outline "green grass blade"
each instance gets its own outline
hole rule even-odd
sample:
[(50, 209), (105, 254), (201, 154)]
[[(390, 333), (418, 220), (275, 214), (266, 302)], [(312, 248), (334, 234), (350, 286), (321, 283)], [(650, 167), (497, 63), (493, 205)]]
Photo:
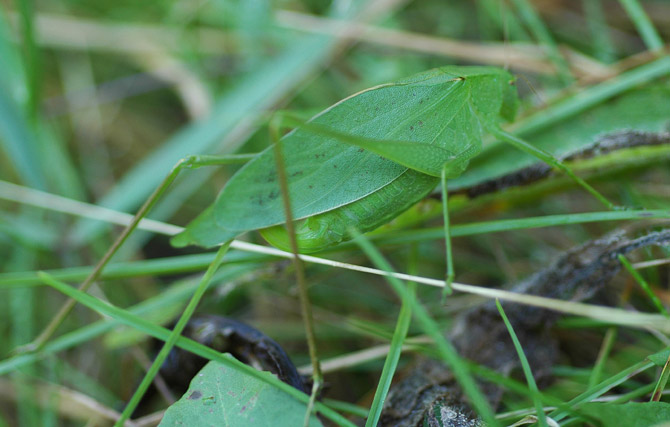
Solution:
[[(461, 360), (452, 344), (448, 342), (437, 324), (430, 316), (423, 306), (417, 300), (407, 300), (412, 302), (412, 312), (422, 328), (434, 341), (441, 357), (449, 366), (474, 407), (485, 422), (492, 426), (498, 425), (493, 411), (471, 376), (465, 363)], [(391, 266), (368, 240), (354, 229), (348, 231), (353, 235), (356, 242), (378, 268), (387, 272), (392, 272)], [(406, 299), (407, 290), (400, 280), (392, 276), (384, 276), (402, 301)]]
[(383, 407), (385, 401), (402, 352), (403, 344), (408, 332), (412, 316), (412, 306), (414, 302), (416, 294), (416, 283), (409, 283), (405, 292), (401, 295), (402, 301), (400, 310), (388, 353), (386, 358), (370, 410), (366, 422), (366, 427), (374, 427), (378, 425), (379, 420)]
[[(609, 211), (565, 214), (479, 222), (467, 224), (451, 225), (450, 230), (451, 237), (458, 237), (525, 229), (530, 229), (565, 225), (612, 221), (635, 220), (661, 218), (665, 219), (670, 218), (670, 210), (623, 210), (621, 211)], [(372, 240), (379, 244), (396, 244), (439, 239), (444, 238), (444, 229), (439, 227), (416, 230), (392, 232), (370, 236)]]
[(482, 13), (487, 15), (487, 21), (494, 23), (500, 33), (504, 41), (530, 41), (531, 37), (523, 27), (514, 14), (510, 12), (507, 4), (498, 0), (481, 0), (477, 2), (477, 6), (481, 9)]
[(647, 295), (652, 302), (661, 314), (662, 314), (670, 319), (670, 314), (667, 310), (663, 305), (660, 299), (654, 294), (646, 280), (642, 276), (631, 264), (624, 255), (620, 254), (619, 253), (618, 258), (621, 263), (626, 269), (633, 277)]
[[(103, 320), (62, 335), (52, 341), (47, 342), (41, 351), (19, 355), (0, 361), (0, 376), (22, 367), (29, 365), (50, 355), (79, 345), (97, 337), (119, 326), (120, 322), (116, 320)], [(147, 317), (158, 311), (162, 311), (166, 308), (186, 299), (192, 294), (197, 284), (189, 280), (179, 283), (173, 284), (169, 290), (134, 306), (126, 311), (131, 315)], [(234, 266), (226, 265), (219, 270), (216, 276), (216, 282), (223, 282), (235, 279), (244, 274), (257, 269), (254, 265), (242, 266)]]
[(35, 39), (34, 22), (34, 2), (30, 0), (19, 0), (18, 5), (20, 21), (21, 35), (23, 45), (25, 69), (27, 77), (28, 101), (28, 115), (34, 122), (37, 118), (41, 101), (41, 70), (42, 70), (38, 46)]
[(617, 329), (613, 327), (607, 328), (607, 330), (597, 358), (595, 364), (589, 377), (588, 388), (594, 387), (599, 381), (607, 358), (615, 342), (617, 334)]
[(610, 63), (614, 61), (616, 57), (616, 48), (609, 33), (609, 29), (607, 24), (603, 7), (602, 0), (584, 0), (582, 2), (586, 20), (593, 42), (592, 52), (593, 56), (606, 63)]
[(653, 51), (660, 51), (663, 49), (664, 45), (663, 41), (645, 11), (637, 0), (620, 0), (620, 2), (634, 24), (648, 48)]
[(532, 399), (536, 410), (536, 414), (538, 418), (538, 423), (542, 426), (547, 426), (547, 422), (546, 415), (543, 408), (542, 401), (539, 396), (540, 392), (535, 381), (528, 361), (526, 357), (522, 346), (508, 318), (505, 313), (500, 301), (496, 298), (496, 305), (500, 314), (513, 342), (515, 348), (519, 357), (520, 362), (530, 390)]
[(219, 249), (215, 258), (205, 273), (201, 281), (170, 335), (158, 354), (122, 413), (116, 425), (121, 426), (129, 419), (152, 382), (180, 336), (194, 312), (197, 306), (204, 295), (216, 271), (220, 266), (223, 261), (223, 258), (229, 247), (230, 241)]
[[(588, 402), (603, 395), (603, 394), (627, 380), (633, 376), (650, 368), (656, 365), (652, 361), (644, 360), (633, 365), (628, 368), (622, 370), (615, 375), (601, 382), (595, 386), (582, 393), (568, 402), (568, 406), (573, 409), (577, 408), (580, 404)], [(570, 414), (566, 411), (559, 409), (549, 414), (550, 418), (558, 422)]]
[[(44, 279), (47, 284), (81, 304), (98, 312), (109, 316), (122, 323), (135, 328), (163, 341), (167, 341), (173, 331), (153, 324), (129, 312), (97, 299), (66, 284), (52, 279), (45, 275)], [(220, 353), (195, 341), (179, 336), (175, 344), (183, 349), (210, 360), (219, 362), (252, 376), (278, 388), (302, 402), (307, 403), (309, 396), (273, 377), (259, 374), (259, 371), (232, 358), (223, 357)], [(316, 407), (324, 416), (343, 426), (354, 427), (353, 424), (326, 406), (317, 402)], [(56, 341), (45, 344), (45, 349)]]
[[(206, 269), (211, 263), (215, 257), (215, 253), (206, 253), (202, 254), (187, 255), (111, 264), (105, 268), (100, 278), (104, 280), (123, 279), (146, 276), (156, 276), (197, 272)], [(37, 272), (27, 271), (25, 272), (16, 272), (0, 273), (0, 289), (8, 289), (20, 287), (40, 286), (44, 285)], [(81, 281), (89, 275), (93, 267), (74, 267), (50, 270), (43, 270), (53, 278), (63, 281)], [(268, 255), (247, 253), (236, 251), (232, 251), (223, 259), (227, 265), (236, 264), (255, 263), (275, 259)]]
[(38, 150), (34, 143), (36, 136), (30, 127), (26, 118), (20, 110), (17, 104), (9, 97), (9, 93), (4, 91), (0, 91), (0, 140), (5, 152), (9, 157), (14, 168), (19, 175), (22, 181), (29, 186), (43, 190), (47, 188), (43, 172), (39, 167), (40, 163), (37, 159), (39, 158)]
[(651, 62), (637, 67), (602, 83), (583, 89), (578, 93), (556, 103), (550, 107), (517, 122), (507, 130), (519, 135), (524, 135), (533, 133), (569, 118), (601, 103), (638, 85), (649, 82), (670, 74), (670, 57), (663, 57)]
[(544, 46), (547, 50), (547, 54), (551, 62), (555, 65), (559, 75), (564, 84), (568, 85), (575, 80), (566, 61), (561, 54), (556, 43), (544, 23), (531, 4), (526, 0), (512, 0), (522, 18), (538, 42)]
[(670, 377), (670, 355), (663, 368), (660, 376), (656, 384), (653, 392), (650, 401), (654, 402), (655, 401), (660, 401), (663, 392)]
[(368, 417), (368, 409), (360, 406), (347, 402), (324, 398), (323, 403), (332, 409), (336, 410), (363, 418)]

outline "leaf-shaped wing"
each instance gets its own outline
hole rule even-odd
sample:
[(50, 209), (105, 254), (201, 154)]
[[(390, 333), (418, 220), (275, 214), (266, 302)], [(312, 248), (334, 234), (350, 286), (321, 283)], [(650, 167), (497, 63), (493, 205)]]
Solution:
[[(450, 162), (450, 176), (457, 176), (481, 147), (482, 129), (497, 121), (505, 100), (505, 92), (513, 78), (505, 71), (488, 67), (446, 67), (425, 72), (397, 82), (372, 88), (346, 98), (311, 119), (308, 126), (299, 127), (282, 138), (282, 152), (284, 157), (294, 218), (299, 219), (325, 212), (356, 201), (386, 186), (400, 176), (408, 168), (389, 159), (396, 160), (409, 150), (408, 143), (414, 143), (417, 152), (407, 156), (404, 164), (422, 172), (435, 175), (447, 158)], [(273, 150), (271, 146), (244, 166), (229, 182), (218, 197), (213, 207), (207, 210), (172, 242), (178, 246), (194, 243), (207, 246), (229, 240), (246, 231), (268, 227), (285, 222)], [(361, 148), (356, 139), (374, 142), (374, 152)], [(423, 159), (434, 160), (436, 150), (438, 146), (440, 164), (425, 163), (424, 168), (419, 167)], [(386, 151), (380, 141), (390, 141)], [(330, 132), (317, 132), (318, 128), (330, 129)], [(342, 139), (338, 134), (351, 136)]]

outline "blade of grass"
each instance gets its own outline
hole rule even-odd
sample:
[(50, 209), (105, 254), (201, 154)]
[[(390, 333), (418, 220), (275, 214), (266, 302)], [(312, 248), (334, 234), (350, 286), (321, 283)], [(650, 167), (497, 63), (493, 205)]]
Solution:
[(664, 45), (663, 41), (646, 13), (637, 0), (619, 0), (619, 1), (631, 19), (640, 35), (649, 49), (653, 51), (662, 51)]
[(412, 316), (412, 308), (416, 294), (416, 285), (413, 281), (407, 284), (406, 291), (400, 295), (401, 299), (401, 306), (396, 325), (387, 356), (385, 360), (372, 403), (366, 421), (366, 427), (373, 427), (378, 425), (382, 410), (403, 349), (403, 344), (408, 332)]
[[(421, 326), (425, 333), (429, 335), (434, 341), (442, 358), (452, 370), (456, 378), (474, 407), (487, 425), (495, 426), (498, 424), (492, 409), (472, 378), (465, 363), (461, 360), (453, 346), (448, 342), (437, 324), (418, 301), (407, 298), (407, 290), (401, 281), (392, 276), (386, 276), (389, 283), (400, 299), (411, 303), (413, 315)], [(361, 248), (377, 267), (389, 273), (393, 270), (388, 263), (373, 245), (355, 229), (350, 229), (349, 231)]]
[[(641, 210), (608, 211), (564, 214), (480, 222), (450, 226), (451, 235), (456, 237), (521, 229), (526, 229), (595, 222), (616, 221), (643, 219), (670, 218), (670, 210)], [(132, 221), (133, 215), (78, 201), (0, 180), (0, 198), (47, 209), (126, 226)], [(420, 230), (402, 231), (369, 236), (377, 243), (393, 244), (443, 238), (444, 232), (442, 226)], [(171, 236), (183, 231), (183, 227), (145, 218), (138, 225), (138, 229), (147, 230), (155, 233)], [(352, 244), (346, 243), (338, 247), (345, 247)], [(207, 160), (207, 156), (196, 156)], [(411, 235), (416, 235), (417, 239), (412, 239)]]
[(324, 398), (323, 403), (333, 409), (359, 417), (364, 418), (368, 415), (368, 409), (348, 402), (340, 401), (332, 399)]
[(507, 3), (496, 0), (481, 0), (476, 3), (484, 13), (488, 16), (489, 20), (497, 26), (503, 40), (508, 41), (529, 41), (531, 38), (521, 24), (513, 14), (509, 12)]
[(0, 85), (12, 100), (13, 99), (23, 107), (27, 101), (25, 74), (23, 67), (22, 61), (14, 43), (12, 41), (12, 36), (11, 27), (8, 23), (8, 18), (3, 7), (0, 11), (0, 55), (3, 59), (3, 65), (0, 69)]
[(660, 299), (654, 294), (646, 280), (642, 276), (631, 264), (624, 255), (620, 254), (619, 253), (618, 258), (621, 263), (626, 269), (633, 277), (643, 290), (660, 313), (669, 318), (670, 318), (670, 314), (667, 310), (663, 305)]
[(547, 54), (549, 58), (555, 65), (560, 78), (565, 85), (571, 84), (574, 80), (567, 62), (560, 52), (556, 43), (544, 23), (531, 4), (526, 0), (512, 0), (512, 1), (520, 15), (537, 41), (547, 49)]
[[(34, 332), (36, 313), (35, 307), (36, 289), (13, 289), (9, 294), (10, 338), (13, 345), (22, 345), (29, 342)], [(35, 375), (37, 371), (35, 366), (31, 366), (22, 371), (16, 371), (12, 373), (12, 381), (18, 397), (17, 402), (17, 414), (19, 425), (42, 425), (44, 412), (36, 407), (35, 403), (37, 390), (34, 384), (27, 377), (31, 375)], [(35, 253), (20, 246), (14, 248), (9, 257), (8, 264), (4, 267), (11, 270), (16, 269), (30, 269), (36, 267)], [(34, 214), (34, 212), (27, 212), (27, 214)]]
[(23, 182), (32, 187), (42, 189), (46, 189), (46, 181), (44, 177), (43, 172), (39, 167), (40, 162), (38, 161), (39, 155), (34, 143), (37, 138), (32, 130), (23, 114), (19, 109), (18, 105), (8, 97), (9, 93), (0, 90), (0, 140), (5, 152), (11, 160), (11, 163)]
[[(50, 355), (76, 346), (93, 339), (119, 326), (120, 322), (116, 320), (102, 320), (65, 334), (47, 343), (40, 352), (19, 355), (0, 361), (0, 375), (6, 374), (23, 366), (29, 365)], [(172, 285), (170, 289), (138, 304), (127, 310), (130, 314), (138, 316), (149, 316), (154, 312), (162, 310), (176, 303), (187, 299), (193, 292), (197, 284), (190, 279)], [(224, 265), (216, 276), (216, 282), (223, 282), (236, 279), (241, 275), (256, 269), (253, 265), (245, 266), (236, 266)]]
[(651, 397), (650, 401), (652, 402), (656, 401), (660, 401), (663, 392), (666, 386), (667, 382), (670, 377), (670, 355), (663, 368), (660, 376), (656, 384)]
[[(627, 311), (619, 309), (565, 301), (531, 295), (518, 294), (511, 292), (457, 283), (453, 283), (452, 288), (458, 291), (480, 295), (489, 298), (497, 298), (573, 314), (604, 321), (608, 323), (643, 328), (651, 327), (663, 331), (670, 331), (670, 325), (665, 318), (655, 315)], [(382, 270), (335, 261), (313, 256), (301, 255), (302, 261), (384, 276), (390, 276), (423, 284), (443, 288), (446, 283), (442, 280), (410, 275), (401, 273), (388, 273)], [(244, 251), (259, 253), (290, 259), (294, 255), (277, 249), (235, 240), (231, 244), (231, 248), (238, 249)], [(154, 221), (151, 223), (170, 230), (165, 234), (181, 231), (182, 228)], [(648, 213), (653, 211), (634, 211), (635, 215), (639, 215), (643, 218), (648, 218)], [(0, 182), (0, 188), (4, 187), (13, 189), (21, 186), (8, 186), (6, 182)], [(92, 208), (86, 215), (93, 215), (99, 210)], [(626, 213), (626, 211), (608, 213), (613, 215)], [(120, 219), (120, 223), (127, 224), (124, 213), (124, 219)], [(106, 213), (110, 212), (106, 209), (102, 209)], [(17, 194), (11, 194), (12, 199)], [(3, 197), (9, 198), (4, 193)]]
[(316, 335), (314, 329), (314, 321), (308, 289), (305, 277), (303, 262), (300, 258), (298, 245), (295, 233), (295, 227), (293, 219), (284, 159), (281, 149), (281, 138), (280, 133), (282, 117), (277, 116), (270, 122), (270, 129), (271, 137), (274, 143), (274, 154), (278, 180), (282, 197), (287, 232), (289, 239), (292, 254), (292, 258), (298, 290), (302, 317), (305, 329), (312, 370), (313, 385), (303, 424), (307, 427), (309, 425), (315, 400), (323, 383), (323, 379), (316, 344)]
[[(98, 278), (112, 258), (137, 227), (141, 221), (170, 186), (172, 182), (176, 179), (182, 169), (195, 166), (198, 160), (198, 156), (190, 156), (180, 160), (163, 179), (161, 183), (143, 204), (135, 215), (98, 262), (90, 274), (81, 284), (79, 289), (85, 292), (89, 289)], [(42, 347), (52, 336), (72, 310), (75, 304), (74, 300), (68, 300), (63, 304), (58, 312), (32, 343), (21, 349), (21, 351), (33, 351)]]
[[(156, 276), (196, 272), (205, 270), (215, 257), (215, 253), (204, 253), (202, 254), (188, 255), (110, 264), (101, 274), (100, 279), (105, 280), (123, 279), (146, 276)], [(19, 287), (42, 286), (43, 284), (37, 272), (30, 271), (11, 273), (0, 273), (0, 289), (9, 289)], [(94, 267), (72, 267), (44, 271), (54, 278), (63, 281), (81, 281), (89, 275)], [(229, 252), (224, 258), (225, 264), (255, 263), (274, 259), (274, 257), (241, 252)]]
[(656, 384), (647, 384), (627, 393), (619, 395), (615, 398), (610, 401), (612, 404), (624, 403), (638, 399), (652, 392)]
[(39, 52), (35, 39), (33, 2), (30, 0), (19, 0), (18, 4), (21, 32), (21, 37), (23, 45), (25, 69), (27, 77), (28, 101), (28, 115), (32, 121), (36, 121), (41, 100), (41, 70), (42, 70)]
[[(644, 360), (622, 370), (615, 375), (601, 382), (594, 387), (590, 388), (568, 402), (566, 405), (575, 410), (581, 404), (591, 401), (601, 396), (608, 391), (624, 382), (630, 378), (656, 365), (652, 361)], [(558, 422), (570, 414), (566, 411), (559, 409), (548, 414), (554, 421)]]
[[(40, 69), (39, 50), (34, 44), (34, 38), (32, 26), (33, 18), (31, 0), (20, 1), (22, 28), (24, 40), (25, 63), (21, 64), (20, 58), (5, 29), (10, 28), (3, 13), (0, 13), (0, 25), (3, 29), (0, 33), (0, 57), (4, 59), (0, 75), (0, 93), (0, 142), (11, 159), (11, 164), (24, 182), (33, 187), (44, 189), (48, 186), (59, 193), (72, 197), (81, 197), (84, 193), (81, 189), (81, 184), (67, 155), (67, 151), (50, 126), (44, 122), (39, 114), (40, 92)], [(44, 163), (46, 158), (49, 166)]]
[(128, 420), (134, 411), (166, 359), (194, 312), (197, 306), (204, 295), (216, 271), (220, 266), (223, 261), (223, 258), (229, 247), (230, 242), (220, 247), (215, 258), (208, 268), (190, 300), (165, 343), (161, 349), (119, 418), (115, 425), (121, 427), (125, 421)]
[(541, 130), (556, 123), (567, 119), (628, 90), (635, 86), (652, 81), (666, 75), (670, 74), (670, 57), (666, 56), (635, 68), (597, 85), (582, 89), (577, 93), (567, 98), (560, 100), (548, 107), (516, 122), (506, 130), (518, 135), (527, 135)]
[(539, 397), (540, 392), (535, 381), (528, 361), (526, 357), (522, 346), (508, 318), (505, 313), (503, 308), (498, 299), (496, 299), (496, 306), (509, 333), (519, 357), (520, 362), (529, 387), (531, 397), (533, 401), (540, 426), (547, 426), (547, 418), (543, 408), (542, 401)]
[[(581, 224), (597, 222), (651, 219), (659, 218), (664, 219), (670, 218), (670, 210), (623, 210), (621, 211), (609, 211), (563, 214), (479, 222), (455, 225), (450, 228), (452, 237), (458, 237), (509, 231), (513, 230), (530, 229), (564, 225)], [(378, 244), (397, 244), (439, 239), (444, 237), (444, 230), (441, 226), (419, 230), (395, 231), (382, 234), (374, 234), (370, 236), (371, 240)]]
[(584, 0), (582, 2), (586, 20), (593, 42), (592, 52), (593, 56), (608, 64), (614, 61), (616, 57), (616, 47), (611, 39), (601, 0)]
[[(524, 396), (527, 396), (532, 393), (527, 385), (503, 375), (496, 371), (476, 363), (468, 362), (469, 369), (478, 377), (484, 380), (498, 384), (509, 390)], [(537, 396), (545, 406), (555, 407), (572, 414), (574, 413), (561, 399), (540, 393)], [(499, 414), (497, 418), (501, 418)]]
[[(18, 50), (11, 40), (9, 31), (11, 27), (7, 21), (4, 10), (0, 10), (0, 54), (3, 59), (2, 71), (0, 71), (0, 101), (0, 143), (11, 160), (10, 164), (24, 182), (30, 186), (42, 189), (46, 189), (46, 182), (42, 171), (39, 167), (37, 148), (34, 143), (36, 139), (24, 110), (29, 110), (32, 102), (30, 84), (26, 79), (27, 73)], [(28, 16), (28, 23), (30, 27), (30, 20)], [(29, 28), (23, 30), (31, 32)], [(22, 3), (21, 7), (27, 6)]]
[[(174, 332), (153, 324), (129, 312), (97, 299), (66, 284), (52, 279), (44, 273), (43, 280), (50, 286), (81, 304), (99, 313), (109, 316), (122, 323), (135, 328), (163, 341), (167, 341)], [(222, 363), (232, 368), (252, 376), (277, 388), (304, 403), (308, 403), (309, 397), (291, 386), (273, 377), (264, 375), (252, 367), (220, 353), (195, 341), (178, 335), (175, 345), (204, 358)], [(354, 425), (339, 414), (317, 401), (315, 406), (324, 416), (342, 426), (354, 427)]]
[(590, 376), (588, 384), (588, 388), (594, 387), (600, 380), (605, 363), (616, 340), (617, 333), (617, 329), (613, 327), (608, 328)]

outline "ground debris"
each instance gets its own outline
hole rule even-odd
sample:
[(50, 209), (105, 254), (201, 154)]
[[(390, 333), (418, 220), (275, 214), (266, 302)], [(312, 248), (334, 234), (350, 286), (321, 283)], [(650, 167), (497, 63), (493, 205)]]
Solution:
[[(554, 264), (512, 287), (511, 291), (566, 300), (583, 301), (592, 297), (606, 285), (622, 268), (617, 256), (650, 246), (670, 246), (670, 229), (630, 238), (622, 231), (618, 231), (568, 250)], [(381, 426), (420, 426), (435, 418), (435, 407), (444, 408), (452, 416), (435, 425), (457, 427), (480, 425), (480, 421), (469, 407), (450, 371), (441, 362), (419, 357), (407, 376), (391, 388), (380, 422)], [(490, 301), (463, 314), (449, 333), (449, 337), (461, 356), (497, 371), (506, 376), (521, 368), (515, 349), (494, 302)], [(560, 317), (560, 313), (519, 304), (505, 303), (505, 310), (523, 347), (539, 386), (549, 383), (551, 369), (557, 359), (559, 351), (558, 340), (552, 334), (551, 328)], [(494, 407), (498, 406), (503, 392), (497, 385), (490, 383), (481, 383), (481, 389)]]
[[(593, 158), (608, 154), (618, 150), (647, 146), (670, 145), (670, 132), (650, 132), (631, 130), (625, 130), (603, 135), (593, 143), (585, 147), (561, 157), (559, 161), (568, 162)], [(555, 173), (551, 166), (543, 162), (539, 162), (510, 173), (483, 182), (475, 185), (452, 193), (465, 193), (471, 199), (491, 193), (495, 193), (509, 188), (529, 185), (548, 177)]]

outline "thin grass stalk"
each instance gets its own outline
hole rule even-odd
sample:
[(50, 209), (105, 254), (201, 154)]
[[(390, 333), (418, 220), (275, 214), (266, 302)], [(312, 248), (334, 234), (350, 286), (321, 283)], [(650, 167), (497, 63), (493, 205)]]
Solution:
[[(448, 364), (473, 406), (488, 425), (497, 426), (498, 424), (493, 411), (471, 376), (465, 363), (461, 360), (453, 346), (446, 340), (437, 324), (418, 301), (414, 300), (412, 307), (412, 312), (424, 331), (433, 339), (442, 359)], [(392, 271), (390, 265), (370, 242), (354, 228), (348, 230), (362, 249), (378, 268), (388, 273)], [(387, 280), (399, 297), (403, 299), (407, 291), (402, 282), (393, 276), (387, 275)]]
[(619, 254), (618, 258), (621, 263), (626, 269), (633, 277), (643, 290), (660, 313), (669, 318), (670, 318), (670, 314), (667, 310), (663, 305), (660, 299), (654, 294), (646, 280), (642, 276), (631, 264), (628, 260), (623, 254)]
[(229, 247), (229, 243), (220, 246), (216, 257), (205, 273), (188, 304), (184, 310), (173, 330), (161, 349), (138, 387), (114, 426), (121, 427), (125, 421), (129, 419), (152, 382), (180, 336), (194, 312), (197, 306), (204, 295), (216, 271), (221, 265), (223, 258)]
[(368, 416), (366, 422), (366, 427), (377, 427), (385, 401), (402, 352), (404, 342), (407, 335), (412, 317), (412, 308), (416, 295), (416, 284), (413, 282), (409, 282), (406, 291), (401, 296), (401, 306), (396, 325), (387, 356), (384, 363), (382, 371)]
[(659, 402), (662, 396), (663, 392), (670, 377), (670, 355), (664, 365), (659, 378), (656, 384), (651, 397), (650, 402)]
[(542, 399), (539, 397), (540, 393), (534, 378), (528, 361), (521, 344), (499, 300), (496, 298), (496, 305), (515, 347), (530, 391), (530, 395), (535, 407), (539, 425), (545, 427), (547, 426), (547, 418), (543, 408)]
[(588, 387), (589, 389), (595, 386), (600, 380), (605, 364), (613, 346), (616, 341), (617, 333), (617, 329), (614, 327), (609, 327), (606, 332), (599, 352), (590, 376), (589, 375)]
[(616, 47), (611, 38), (605, 16), (601, 0), (583, 0), (582, 5), (585, 15), (586, 20), (593, 42), (593, 55), (600, 60), (608, 64), (613, 62), (616, 58)]
[(619, 0), (619, 1), (631, 19), (641, 37), (649, 49), (653, 51), (659, 52), (663, 50), (664, 44), (658, 32), (648, 16), (640, 4), (637, 0)]
[[(69, 349), (93, 339), (119, 326), (120, 322), (115, 320), (101, 320), (94, 323), (64, 334), (45, 344), (41, 351), (17, 355), (4, 360), (0, 361), (0, 376), (8, 373), (41, 360), (57, 352)], [(186, 299), (192, 294), (198, 284), (190, 281), (175, 284), (167, 291), (140, 303), (126, 310), (130, 314), (138, 316), (145, 316), (150, 313), (163, 309), (167, 306)], [(230, 273), (230, 266), (224, 265), (216, 276), (216, 281), (235, 279), (241, 274), (251, 270), (234, 268)]]
[(560, 52), (557, 45), (546, 26), (531, 4), (526, 0), (512, 0), (519, 13), (533, 35), (540, 44), (544, 45), (547, 50), (547, 55), (549, 59), (556, 67), (559, 76), (563, 83), (567, 85), (571, 84), (574, 80), (567, 62)]
[[(46, 284), (69, 297), (74, 299), (79, 303), (101, 314), (111, 317), (117, 321), (134, 328), (162, 341), (167, 341), (173, 332), (165, 328), (151, 323), (127, 310), (122, 309), (105, 302), (101, 301), (90, 295), (54, 279), (43, 273), (42, 278)], [(263, 375), (260, 371), (233, 358), (224, 355), (200, 343), (182, 336), (178, 336), (175, 345), (183, 349), (206, 359), (219, 362), (236, 370), (242, 372), (277, 388), (304, 403), (308, 403), (309, 396), (289, 385), (272, 376)], [(316, 404), (317, 410), (329, 419), (342, 426), (354, 427), (354, 424), (350, 422), (339, 414), (317, 401)]]
[[(575, 409), (582, 404), (593, 400), (603, 395), (608, 391), (624, 382), (635, 375), (636, 375), (656, 365), (652, 361), (644, 360), (620, 371), (620, 372), (592, 387), (571, 400), (567, 404), (570, 408)], [(570, 414), (560, 408), (548, 415), (555, 421), (558, 422)]]
[(306, 333), (310, 358), (312, 365), (313, 386), (303, 425), (308, 426), (314, 402), (323, 381), (316, 344), (316, 335), (314, 329), (314, 322), (308, 289), (306, 283), (303, 263), (299, 255), (299, 250), (292, 215), (288, 184), (281, 147), (281, 139), (279, 135), (280, 124), (279, 117), (271, 122), (271, 134), (274, 144), (274, 151), (278, 177), (286, 222), (286, 226), (292, 253), (292, 257), (299, 293), (300, 305)]

